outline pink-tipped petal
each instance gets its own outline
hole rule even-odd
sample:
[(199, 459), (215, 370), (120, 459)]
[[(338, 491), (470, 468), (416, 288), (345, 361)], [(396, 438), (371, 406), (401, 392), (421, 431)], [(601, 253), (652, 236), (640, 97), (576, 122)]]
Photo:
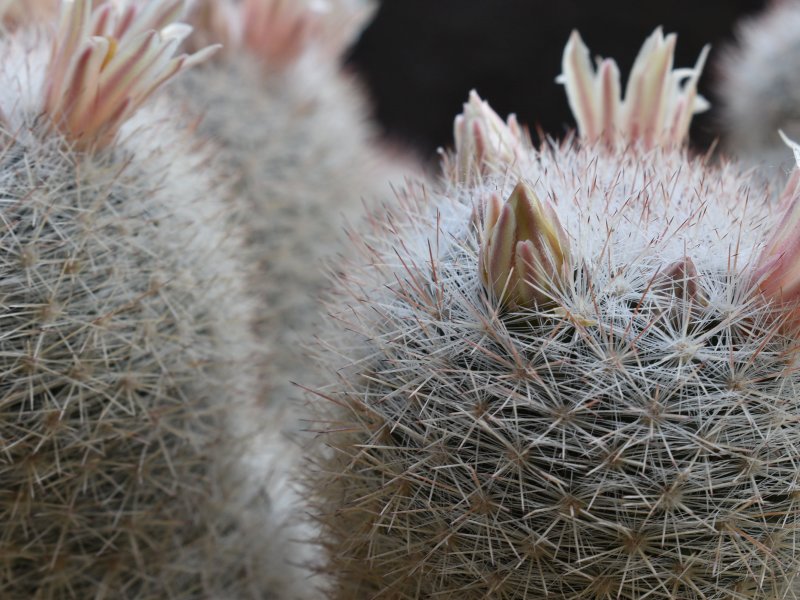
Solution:
[(782, 137), (795, 154), (798, 165), (793, 176), (787, 184), (781, 199), (782, 212), (774, 230), (770, 234), (767, 243), (752, 270), (752, 278), (763, 297), (780, 307), (787, 324), (794, 327), (800, 324), (800, 188), (797, 174), (800, 169), (800, 146), (790, 140), (781, 132)]
[(562, 65), (563, 71), (557, 81), (565, 85), (568, 101), (575, 117), (581, 138), (591, 144), (601, 138), (607, 146), (641, 144), (645, 149), (657, 146), (680, 146), (687, 138), (692, 115), (708, 108), (707, 102), (697, 94), (697, 83), (708, 53), (708, 47), (704, 48), (693, 69), (672, 69), (676, 40), (675, 34), (664, 36), (660, 27), (647, 38), (635, 60), (623, 99), (620, 92), (619, 71), (614, 61), (608, 59), (601, 61), (597, 70), (593, 69), (587, 48), (577, 33), (573, 32), (564, 50)]
[(604, 60), (600, 67), (600, 114), (603, 125), (602, 138), (607, 145), (613, 144), (619, 129), (619, 115), (621, 107), (621, 89), (619, 69), (614, 61)]
[(159, 87), (181, 71), (208, 57), (214, 49), (206, 49), (190, 57), (182, 56), (174, 59), (174, 53), (191, 31), (190, 26), (171, 22), (184, 11), (185, 0), (147, 0), (137, 3), (101, 2), (92, 9), (92, 0), (66, 0), (62, 6), (61, 24), (53, 44), (45, 91), (44, 108), (55, 126), (79, 147), (102, 146), (112, 141), (119, 128), (142, 103)]
[(454, 122), (455, 154), (455, 163), (456, 171), (453, 176), (457, 182), (476, 182), (484, 175), (495, 170), (504, 172), (515, 165), (524, 155), (523, 133), (514, 115), (510, 116), (506, 122), (473, 90), (463, 108), (462, 114), (457, 116)]
[(562, 66), (562, 74), (559, 79), (565, 86), (567, 90), (568, 102), (578, 125), (578, 130), (583, 138), (590, 141), (596, 141), (601, 131), (599, 104), (596, 91), (595, 77), (590, 58), (589, 51), (578, 32), (574, 30), (571, 35), (563, 53)]
[(486, 272), (488, 276), (487, 284), (492, 287), (497, 298), (502, 297), (508, 284), (509, 286), (510, 272), (514, 259), (514, 250), (516, 243), (515, 231), (516, 225), (512, 208), (506, 204), (502, 210), (495, 226), (491, 231), (487, 245), (488, 251), (486, 257)]

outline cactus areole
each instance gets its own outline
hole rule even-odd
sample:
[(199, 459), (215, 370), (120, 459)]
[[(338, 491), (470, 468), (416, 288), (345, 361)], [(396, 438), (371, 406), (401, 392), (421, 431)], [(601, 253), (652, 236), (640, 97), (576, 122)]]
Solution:
[(333, 598), (433, 598), (697, 600), (796, 598), (792, 589), (798, 567), (797, 527), (800, 522), (800, 382), (797, 332), (798, 206), (795, 180), (777, 207), (728, 164), (711, 165), (682, 148), (690, 115), (705, 106), (694, 90), (699, 69), (672, 71), (673, 37), (656, 32), (644, 46), (622, 101), (615, 63), (605, 60), (595, 76), (575, 34), (566, 48), (563, 79), (581, 128), (576, 138), (535, 149), (494, 114), (472, 112), (475, 132), (492, 126), (495, 140), (514, 139), (514, 153), (501, 144), (462, 145), (447, 164), (473, 164), (468, 178), (454, 168), (438, 190), (407, 188), (398, 205), (369, 220), (370, 230), (357, 240), (366, 258), (342, 268), (328, 337), (333, 380), (323, 391), (330, 453), (313, 479), (319, 515), (326, 527)]

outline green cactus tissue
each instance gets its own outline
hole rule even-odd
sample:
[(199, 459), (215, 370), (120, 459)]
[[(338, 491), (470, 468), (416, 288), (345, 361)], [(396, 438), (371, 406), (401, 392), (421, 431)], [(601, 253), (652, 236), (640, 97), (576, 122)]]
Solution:
[(795, 176), (777, 207), (733, 166), (690, 155), (684, 147), (692, 114), (706, 107), (695, 88), (707, 51), (692, 69), (672, 69), (675, 36), (654, 32), (635, 61), (623, 101), (618, 68), (610, 59), (593, 64), (577, 33), (566, 46), (561, 79), (578, 124), (578, 135), (534, 149), (513, 118), (505, 123), (474, 93), (456, 123), (456, 145), (438, 189), (407, 186), (396, 205), (373, 213), (357, 242), (362, 256), (340, 266), (320, 359), (330, 366), (329, 384), (317, 391), (327, 452), (320, 452), (308, 485), (324, 534), (331, 598), (442, 599), (700, 600), (790, 598), (800, 562), (796, 538), (800, 515), (800, 446), (799, 249), (800, 192)]

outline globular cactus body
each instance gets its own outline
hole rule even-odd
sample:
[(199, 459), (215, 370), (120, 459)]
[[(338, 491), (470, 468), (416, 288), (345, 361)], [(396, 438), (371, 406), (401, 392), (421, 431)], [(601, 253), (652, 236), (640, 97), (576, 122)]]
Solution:
[[(325, 359), (336, 379), (320, 391), (329, 448), (310, 482), (334, 580), (331, 598), (670, 599), (788, 599), (800, 564), (795, 535), (800, 518), (797, 454), (800, 405), (796, 328), (796, 235), (776, 221), (797, 222), (796, 188), (788, 188), (782, 207), (775, 207), (730, 165), (711, 165), (680, 148), (692, 113), (703, 107), (694, 94), (697, 70), (672, 75), (670, 39), (656, 33), (636, 61), (631, 95), (620, 103), (616, 66), (580, 61), (580, 38), (572, 38), (565, 53), (565, 81), (583, 138), (533, 149), (510, 125), (500, 145), (484, 144), (467, 178), (452, 172), (436, 192), (406, 188), (399, 205), (369, 219), (372, 229), (359, 240), (363, 259), (342, 265)], [(475, 151), (462, 137), (451, 165), (468, 164), (459, 153)], [(502, 120), (486, 117), (484, 125), (501, 126)]]
[(170, 56), (186, 28), (169, 24), (181, 11), (180, 1), (112, 4), (78, 0), (64, 4), (59, 32), (18, 33), (2, 40), (0, 155), (0, 401), (0, 597), (9, 599), (126, 598), (265, 598), (274, 591), (265, 586), (258, 526), (269, 536), (270, 523), (246, 523), (242, 486), (240, 422), (249, 420), (259, 390), (250, 366), (252, 306), (247, 299), (237, 237), (227, 216), (226, 192), (205, 148), (177, 124), (174, 106), (162, 100), (132, 112), (160, 83), (198, 58)]
[[(367, 117), (368, 110), (356, 82), (343, 73), (339, 64), (344, 45), (362, 17), (363, 3), (339, 0), (328, 3), (275, 0), (248, 0), (239, 4), (215, 1), (197, 2), (194, 18), (202, 39), (226, 44), (216, 59), (184, 74), (169, 90), (197, 121), (197, 133), (214, 143), (217, 162), (231, 178), (232, 218), (245, 232), (241, 258), (252, 270), (247, 290), (259, 301), (254, 330), (260, 342), (258, 369), (262, 401), (273, 417), (268, 434), (254, 436), (246, 457), (252, 468), (251, 491), (254, 498), (262, 496), (264, 472), (269, 474), (270, 521), (282, 523), (281, 532), (261, 531), (272, 543), (264, 548), (267, 569), (276, 581), (276, 597), (308, 600), (316, 596), (314, 574), (306, 566), (319, 562), (318, 551), (310, 542), (318, 533), (307, 521), (306, 500), (292, 489), (290, 473), (299, 466), (301, 441), (302, 393), (293, 383), (318, 384), (317, 367), (307, 360), (300, 341), (314, 338), (320, 310), (318, 298), (326, 284), (324, 261), (332, 261), (343, 251), (344, 223), (360, 213), (368, 197), (389, 193), (390, 161), (377, 149)], [(252, 526), (263, 528), (257, 517)], [(281, 431), (294, 443), (280, 438)]]

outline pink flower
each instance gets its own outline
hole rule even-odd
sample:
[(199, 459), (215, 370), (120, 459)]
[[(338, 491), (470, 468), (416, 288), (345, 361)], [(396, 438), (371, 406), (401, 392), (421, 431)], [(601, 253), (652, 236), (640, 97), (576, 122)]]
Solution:
[[(352, 0), (244, 0), (239, 9), (241, 21), (241, 38), (244, 46), (260, 58), (269, 69), (281, 69), (294, 62), (310, 47), (315, 45), (337, 56), (352, 38), (370, 12), (359, 3)], [(220, 0), (205, 0), (210, 3)]]
[(80, 148), (104, 146), (111, 142), (121, 126), (155, 90), (180, 72), (208, 58), (218, 48), (210, 47), (192, 55), (173, 56), (178, 47), (192, 30), (188, 25), (174, 22), (183, 12), (184, 0), (152, 0), (122, 3), (103, 2), (93, 9), (91, 0), (63, 0), (59, 28), (54, 40), (44, 93), (44, 109), (58, 129)]
[(10, 30), (14, 30), (20, 27), (42, 21), (53, 16), (57, 9), (56, 4), (57, 0), (0, 0), (0, 26)]
[(686, 140), (693, 114), (706, 110), (709, 105), (697, 92), (697, 83), (709, 50), (708, 45), (703, 49), (693, 69), (673, 69), (676, 34), (664, 36), (660, 27), (645, 42), (634, 63), (625, 92), (624, 101), (621, 95), (620, 71), (612, 59), (598, 60), (597, 71), (592, 67), (589, 51), (577, 31), (573, 32), (563, 53), (562, 72), (557, 81), (565, 85), (570, 106), (576, 119), (581, 137), (590, 142), (601, 140), (610, 146), (619, 143), (626, 145), (640, 140), (646, 149), (656, 146), (678, 146)]

